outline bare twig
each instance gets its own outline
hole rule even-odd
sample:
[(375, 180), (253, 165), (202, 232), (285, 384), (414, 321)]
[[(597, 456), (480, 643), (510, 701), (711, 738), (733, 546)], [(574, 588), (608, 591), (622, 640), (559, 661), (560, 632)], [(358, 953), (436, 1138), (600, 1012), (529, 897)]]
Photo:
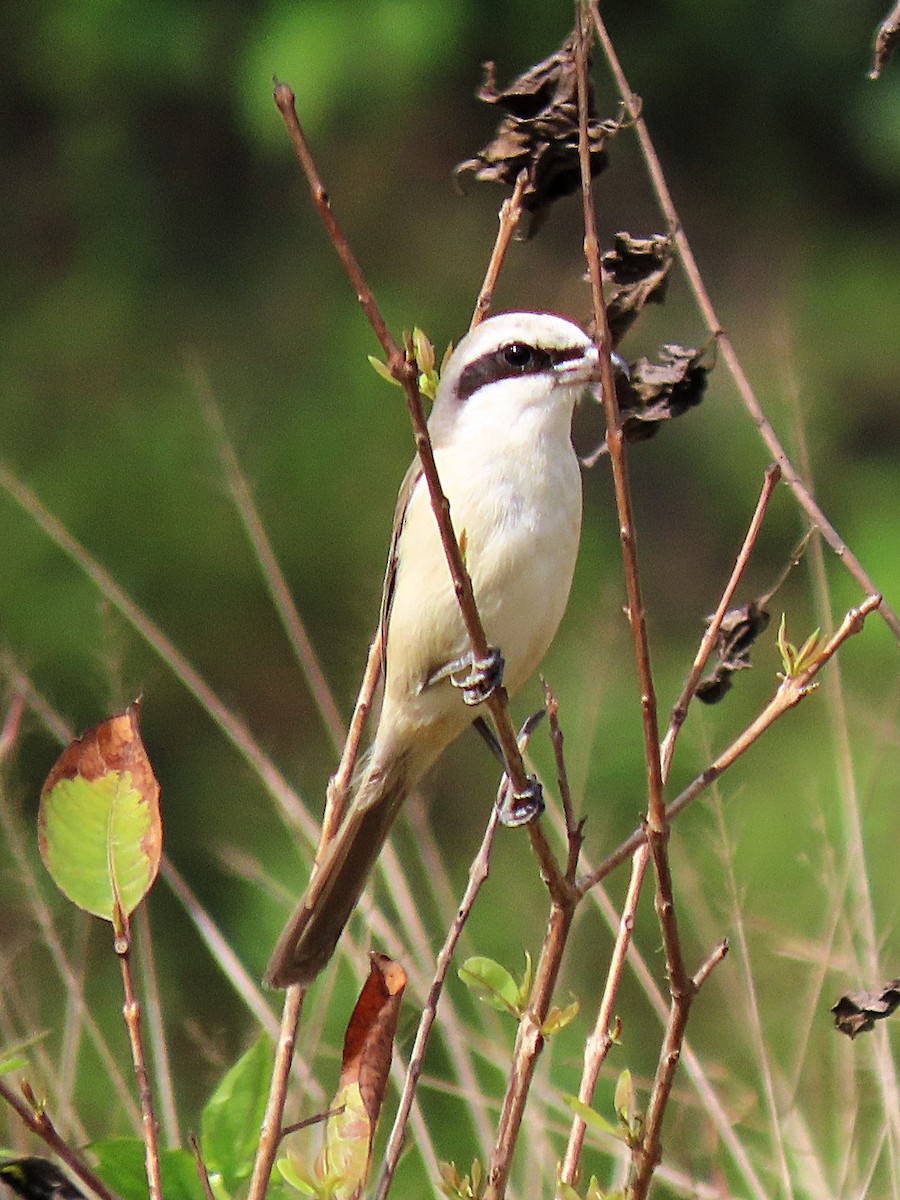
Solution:
[(672, 1003), (669, 1022), (661, 1050), (659, 1065), (647, 1110), (645, 1132), (642, 1144), (635, 1156), (635, 1173), (629, 1192), (629, 1200), (643, 1200), (647, 1193), (660, 1153), (660, 1139), (662, 1119), (670, 1094), (681, 1052), (687, 1021), (692, 1003), (698, 991), (711, 972), (727, 953), (727, 941), (723, 941), (711, 953), (692, 978), (686, 980), (683, 988), (679, 990), (672, 989)]
[[(631, 940), (636, 910), (649, 857), (646, 844), (638, 849), (633, 858), (631, 878), (623, 907), (605, 986), (593, 1029), (585, 1044), (584, 1061), (578, 1096), (584, 1104), (591, 1105), (600, 1069), (613, 1043), (612, 1028), (613, 1008)], [(573, 1119), (566, 1149), (559, 1174), (560, 1181), (573, 1185), (576, 1180), (586, 1127), (582, 1119), (576, 1115)]]
[[(827, 543), (866, 594), (873, 595), (879, 591), (855, 556), (829, 521), (811, 494), (805, 482), (793, 466), (763, 411), (745, 374), (733, 346), (718, 317), (706, 288), (668, 188), (659, 159), (645, 123), (640, 114), (640, 101), (631, 90), (599, 11), (598, 0), (588, 0), (597, 34), (627, 113), (635, 130), (657, 200), (671, 231), (685, 273), (709, 332), (717, 339), (719, 350), (737, 387), (743, 404), (782, 473), (784, 479), (811, 523), (820, 529)], [(900, 617), (881, 597), (877, 610), (896, 637), (900, 640)]]
[(488, 1166), (484, 1200), (500, 1200), (505, 1195), (514, 1151), (538, 1057), (543, 1045), (542, 1027), (547, 1016), (575, 910), (575, 903), (570, 894), (563, 900), (552, 900), (548, 926), (536, 968), (534, 985), (528, 1006), (519, 1023), (508, 1081), (497, 1129), (496, 1140)]
[(724, 617), (730, 606), (731, 602), (758, 536), (769, 501), (782, 473), (777, 465), (770, 465), (765, 474), (763, 485), (753, 516), (733, 570), (716, 610), (709, 623), (702, 639), (686, 682), (672, 710), (669, 726), (662, 744), (662, 762), (663, 776), (667, 779), (677, 737), (685, 718), (706, 661), (714, 644)]
[(425, 1050), (437, 1013), (437, 1007), (453, 954), (480, 888), (488, 876), (490, 851), (499, 822), (498, 811), (495, 805), (492, 810), (480, 848), (470, 867), (467, 885), (456, 914), (437, 959), (434, 976), (420, 1018), (395, 1119), (385, 1152), (382, 1168), (375, 1194), (375, 1200), (384, 1200), (390, 1187), (403, 1145), (404, 1135), (424, 1059)]
[(283, 1114), (298, 1024), (305, 994), (304, 989), (294, 984), (286, 990), (283, 1006), (281, 1024), (268, 1100), (260, 1132), (260, 1137), (248, 1191), (248, 1200), (263, 1200), (282, 1136)]
[(146, 905), (141, 905), (136, 913), (138, 933), (137, 947), (149, 1027), (151, 1052), (153, 1056), (155, 1077), (161, 1101), (161, 1115), (166, 1144), (170, 1148), (178, 1147), (180, 1143), (179, 1127), (170, 1060), (163, 1022), (162, 1008), (151, 936), (150, 923)]
[(150, 1200), (162, 1200), (162, 1193), (157, 1128), (141, 1033), (140, 1005), (134, 991), (130, 961), (131, 939), (127, 919), (121, 911), (116, 900), (114, 921), (115, 935), (115, 949), (120, 963), (124, 994), (123, 1014), (128, 1033), (141, 1110), (143, 1139), (145, 1150), (145, 1162)]
[(203, 1159), (200, 1145), (196, 1135), (192, 1131), (188, 1136), (189, 1145), (194, 1157), (198, 1176), (206, 1200), (215, 1200), (207, 1169)]
[(15, 1111), (27, 1128), (43, 1140), (46, 1145), (64, 1162), (68, 1169), (102, 1200), (119, 1200), (116, 1194), (107, 1187), (83, 1160), (77, 1152), (71, 1148), (59, 1134), (42, 1105), (36, 1100), (30, 1086), (23, 1080), (21, 1084), (24, 1098), (18, 1096), (5, 1080), (0, 1079), (0, 1097)]
[(495, 243), (475, 307), (470, 325), (470, 330), (475, 328), (485, 317), (490, 308), (496, 283), (513, 234), (518, 225), (522, 215), (521, 199), (528, 180), (527, 171), (522, 170), (519, 174), (512, 194), (504, 200), (499, 213), (499, 227)]
[[(414, 434), (416, 448), (437, 522), (453, 585), (475, 658), (483, 659), (488, 656), (489, 648), (475, 600), (472, 584), (452, 524), (449, 504), (440, 483), (422, 406), (415, 365), (409, 362), (388, 329), (362, 272), (331, 209), (329, 200), (297, 117), (293, 92), (286, 84), (278, 83), (275, 88), (275, 101), (284, 121), (316, 207), (362, 307), (381, 345), (391, 374), (403, 387)], [(511, 786), (519, 793), (528, 792), (528, 780), (509, 714), (506, 689), (501, 686), (493, 691), (485, 702), (494, 723)], [(566, 884), (539, 821), (532, 821), (528, 827), (530, 839), (548, 888), (561, 899), (567, 894)]]

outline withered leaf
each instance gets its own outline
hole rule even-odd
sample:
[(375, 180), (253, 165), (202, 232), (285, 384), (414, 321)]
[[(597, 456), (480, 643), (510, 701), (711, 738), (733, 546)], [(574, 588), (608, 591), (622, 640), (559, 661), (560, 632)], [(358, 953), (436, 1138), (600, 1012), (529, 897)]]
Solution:
[(729, 610), (723, 618), (713, 649), (716, 659), (712, 670), (699, 682), (695, 693), (698, 699), (707, 704), (719, 703), (732, 685), (731, 675), (736, 671), (751, 668), (750, 651), (758, 637), (765, 631), (770, 621), (770, 614), (763, 604), (761, 598), (756, 598), (742, 607)]
[(163, 832), (159, 802), (159, 786), (140, 736), (140, 704), (137, 700), (122, 713), (102, 722), (69, 744), (53, 767), (42, 789), (38, 818), (39, 846), (43, 861), (58, 887), (76, 906), (113, 922), (117, 932), (155, 882), (161, 860)]
[(607, 316), (613, 346), (617, 346), (647, 303), (663, 303), (665, 296), (668, 275), (675, 256), (671, 241), (667, 236), (659, 234), (637, 239), (625, 231), (615, 234), (613, 249), (605, 253), (602, 260), (602, 270), (605, 287)]
[(859, 1033), (872, 1031), (875, 1021), (889, 1017), (900, 1004), (900, 979), (893, 979), (884, 984), (879, 991), (862, 991), (850, 993), (843, 996), (832, 1006), (831, 1011), (835, 1016), (835, 1028), (852, 1039)]
[(623, 375), (617, 381), (617, 394), (623, 417), (623, 432), (627, 441), (639, 441), (654, 436), (661, 423), (680, 416), (700, 403), (705, 391), (710, 367), (703, 365), (701, 360), (705, 352), (674, 345), (664, 345), (659, 352), (659, 363), (651, 363), (645, 356), (630, 365), (627, 377)]
[(361, 991), (346, 1031), (339, 1084), (331, 1107), (335, 1112), (327, 1121), (323, 1146), (317, 1169), (321, 1178), (340, 1179), (340, 1185), (332, 1194), (340, 1200), (360, 1195), (368, 1176), (375, 1130), (384, 1097), (391, 1061), (393, 1044), (406, 977), (403, 967), (385, 955), (372, 953), (370, 975)]
[(869, 74), (870, 79), (878, 79), (882, 70), (889, 62), (900, 41), (900, 4), (897, 4), (876, 31), (873, 64)]
[[(456, 165), (455, 178), (471, 170), (478, 181), (496, 182), (513, 187), (523, 169), (527, 180), (522, 196), (522, 206), (532, 219), (525, 237), (531, 237), (541, 225), (549, 205), (559, 198), (578, 192), (580, 185), (578, 102), (574, 35), (569, 36), (559, 50), (521, 75), (502, 91), (497, 88), (493, 63), (485, 63), (485, 81), (477, 93), (479, 99), (507, 111), (493, 140), (472, 158)], [(588, 133), (591, 177), (598, 175), (609, 162), (605, 144), (622, 128), (622, 119), (597, 119), (592, 86), (588, 79)]]

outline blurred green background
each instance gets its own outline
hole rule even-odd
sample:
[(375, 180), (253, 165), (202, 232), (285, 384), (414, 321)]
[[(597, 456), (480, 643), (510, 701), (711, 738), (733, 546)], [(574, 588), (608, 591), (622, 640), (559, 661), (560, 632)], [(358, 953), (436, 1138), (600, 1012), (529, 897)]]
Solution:
[[(499, 188), (452, 186), (451, 169), (489, 139), (497, 114), (474, 99), (483, 60), (494, 59), (502, 82), (553, 51), (572, 23), (569, 5), (536, 0), (217, 1), (52, 0), (5, 6), (0, 21), (0, 456), (101, 563), (243, 719), (316, 815), (336, 757), (276, 618), (227, 491), (190, 373), (207, 374), (289, 584), (343, 714), (349, 713), (376, 614), (394, 497), (413, 448), (404, 406), (365, 362), (377, 348), (312, 209), (270, 94), (273, 74), (291, 84), (337, 213), (393, 329), (422, 325), (440, 348), (465, 330), (495, 233)], [(900, 358), (900, 66), (874, 84), (866, 78), (881, 3), (704, 4), (681, 0), (639, 6), (618, 0), (602, 10), (647, 120), (705, 279), (765, 408), (838, 528), (896, 608), (900, 595), (898, 362)], [(162, 783), (167, 850), (258, 979), (285, 912), (257, 883), (234, 877), (228, 853), (251, 855), (293, 892), (306, 873), (261, 785), (174, 676), (23, 512), (0, 492), (0, 644), (73, 728), (83, 729), (142, 692), (145, 739)], [(723, 782), (734, 866), (758, 957), (753, 962), (777, 1049), (801, 964), (825, 968), (815, 940), (844, 868), (839, 775), (824, 697), (791, 716)], [(706, 615), (715, 606), (757, 495), (767, 457), (720, 366), (702, 406), (630, 456), (661, 714), (675, 699)], [(569, 613), (545, 669), (560, 696), (574, 793), (589, 814), (588, 847), (595, 860), (632, 829), (645, 798), (639, 720), (608, 471), (603, 463), (587, 478), (584, 548)], [(897, 656), (889, 632), (876, 618), (846, 650), (847, 711), (887, 977), (896, 973)], [(172, 1045), (197, 1065), (178, 1081), (187, 1124), (222, 1067), (246, 1043), (252, 1023), (163, 885), (150, 902)], [(587, 319), (578, 201), (559, 203), (536, 240), (513, 246), (496, 297), (496, 308), (546, 308)], [(540, 942), (545, 902), (523, 838), (504, 836), (472, 941), (513, 966)], [(426, 788), (431, 821), (459, 888), (493, 794), (495, 770), (473, 740), (451, 751)], [(684, 925), (690, 963), (732, 927), (715, 810), (697, 808), (677, 824), (685, 903), (706, 903), (710, 920)], [(60, 1026), (60, 996), (11, 865), (0, 879), (2, 962), (39, 1028)], [(766, 702), (779, 664), (769, 635), (725, 705), (690, 717), (672, 783), (686, 783)], [(596, 192), (602, 236), (662, 229), (632, 136), (619, 136)], [(647, 313), (622, 349), (632, 359), (667, 340), (700, 346), (707, 337), (676, 269), (666, 307)], [(763, 591), (776, 577), (804, 527), (789, 495), (778, 492), (741, 598)], [(26, 718), (9, 778), (13, 801), (29, 822), (58, 747), (34, 717)], [(697, 1036), (711, 1056), (752, 1063), (720, 1012), (739, 981), (726, 965), (695, 1014)], [(584, 919), (563, 980), (583, 997), (585, 1034), (609, 940)], [(638, 1032), (615, 1064), (651, 1073), (659, 1035), (630, 984), (621, 1002)], [(820, 622), (804, 565), (774, 601), (798, 642)], [(111, 1016), (118, 1005), (104, 931), (90, 930), (91, 1002)], [(828, 560), (834, 614), (859, 599), (854, 583)], [(467, 1162), (473, 1147), (448, 1127), (437, 1136), (442, 1155)], [(106, 1132), (103, 1094), (85, 1090), (84, 1119)], [(824, 992), (877, 981), (855, 977), (848, 954)], [(643, 910), (645, 950), (663, 981), (649, 901)], [(612, 116), (617, 104), (597, 54), (598, 107)], [(579, 1051), (576, 1037), (558, 1056), (574, 1089)], [(824, 1016), (816, 1024), (828, 1058), (838, 1052)], [(62, 903), (50, 897), (63, 928), (80, 937)], [(584, 437), (598, 436), (596, 414), (583, 415)], [(551, 756), (540, 738), (535, 757), (549, 772)], [(540, 703), (534, 683), (516, 713)]]

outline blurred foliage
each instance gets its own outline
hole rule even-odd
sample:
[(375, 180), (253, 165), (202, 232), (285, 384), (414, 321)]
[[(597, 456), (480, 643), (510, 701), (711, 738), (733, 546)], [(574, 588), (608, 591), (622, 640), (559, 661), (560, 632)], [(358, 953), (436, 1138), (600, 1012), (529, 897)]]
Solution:
[[(453, 190), (451, 168), (490, 137), (492, 115), (472, 97), (488, 58), (503, 81), (553, 50), (570, 24), (570, 7), (541, 0), (369, 0), (153, 0), (52, 0), (4, 6), (0, 21), (0, 454), (245, 719), (316, 814), (335, 755), (281, 631), (227, 493), (190, 376), (196, 365), (208, 375), (273, 543), (343, 712), (351, 705), (377, 608), (395, 491), (413, 449), (403, 405), (365, 362), (376, 347), (312, 210), (270, 96), (273, 74), (292, 84), (337, 212), (393, 328), (421, 326), (439, 347), (465, 330), (494, 233), (500, 189)], [(865, 77), (881, 2), (759, 5), (612, 0), (602, 9), (648, 121), (708, 285), (765, 406), (837, 526), (895, 606), (900, 595), (898, 341), (900, 325), (900, 67), (873, 84)], [(287, 906), (229, 869), (228, 852), (254, 856), (293, 893), (307, 870), (260, 787), (182, 686), (25, 515), (0, 494), (0, 648), (10, 651), (54, 707), (79, 731), (143, 692), (145, 740), (162, 784), (167, 850), (258, 978)], [(766, 456), (719, 367), (703, 405), (630, 455), (661, 713), (677, 695), (706, 613), (714, 607), (758, 492)], [(733, 865), (748, 912), (768, 1027), (784, 1026), (800, 962), (813, 957), (844, 831), (823, 699), (791, 715), (722, 782)], [(588, 846), (595, 859), (633, 827), (644, 800), (641, 740), (608, 475), (602, 463), (587, 481), (584, 546), (569, 614), (545, 669), (561, 699), (573, 790), (589, 811)], [(250, 1036), (251, 1022), (161, 885), (150, 905), (173, 1048), (197, 1067), (177, 1080), (188, 1127), (211, 1084)], [(843, 655), (854, 763), (867, 814), (872, 891), (892, 941), (898, 693), (895, 644), (875, 619)], [(559, 205), (534, 243), (514, 246), (496, 297), (497, 308), (549, 308), (587, 319), (577, 200)], [(520, 838), (502, 837), (471, 935), (478, 952), (511, 963), (539, 947), (545, 903)], [(718, 817), (712, 804), (685, 815), (673, 839), (683, 897), (700, 915), (685, 931), (689, 963), (732, 926)], [(493, 765), (469, 742), (450, 751), (428, 787), (436, 836), (460, 885), (494, 789)], [(761, 706), (779, 667), (773, 636), (764, 637), (725, 704), (689, 718), (673, 784), (684, 784)], [(38, 1028), (60, 1028), (62, 1008), (13, 870), (0, 878), (0, 943)], [(605, 245), (621, 227), (643, 236), (661, 227), (632, 138), (622, 134), (596, 193)], [(729, 959), (694, 1010), (692, 1030), (708, 1056), (754, 1073), (754, 1054), (716, 1017), (736, 982)], [(647, 314), (622, 349), (631, 358), (669, 340), (701, 345), (705, 334), (679, 277), (664, 308)], [(803, 529), (793, 501), (778, 493), (741, 600), (768, 588)], [(31, 828), (41, 783), (59, 748), (34, 718), (26, 721), (12, 774), (14, 798)], [(626, 1064), (639, 1082), (653, 1069), (658, 1033), (630, 981), (622, 991), (623, 1047), (605, 1087)], [(563, 983), (581, 994), (583, 1031), (610, 943), (582, 923)], [(773, 602), (800, 642), (820, 623), (802, 567)], [(114, 1020), (113, 968), (95, 929), (86, 938), (91, 1006)], [(94, 1137), (121, 1132), (101, 1087), (79, 1105)], [(858, 598), (855, 587), (831, 560), (826, 564), (836, 614)], [(445, 1158), (469, 1162), (474, 1149), (447, 1122), (437, 1146)], [(577, 1040), (567, 1030), (553, 1043), (576, 1091)], [(617, 107), (597, 55), (598, 106)], [(821, 1066), (811, 1055), (802, 1082), (812, 1096)], [(581, 437), (597, 441), (596, 414), (581, 414)], [(539, 766), (552, 772), (550, 751), (535, 738)], [(400, 830), (400, 853), (415, 855), (417, 840)], [(429, 1097), (435, 1112), (459, 1112), (451, 1100)], [(646, 900), (647, 947), (658, 944)], [(540, 703), (536, 684), (516, 710)]]

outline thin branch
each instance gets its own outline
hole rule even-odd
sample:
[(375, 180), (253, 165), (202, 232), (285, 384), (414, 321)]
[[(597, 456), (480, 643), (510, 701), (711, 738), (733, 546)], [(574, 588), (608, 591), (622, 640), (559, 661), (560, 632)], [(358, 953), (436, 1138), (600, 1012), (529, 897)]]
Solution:
[[(613, 1043), (613, 1008), (624, 968), (628, 949), (631, 943), (636, 910), (649, 857), (649, 852), (645, 843), (635, 854), (632, 863), (632, 872), (619, 924), (604, 990), (593, 1029), (585, 1044), (583, 1069), (577, 1097), (585, 1104), (591, 1105), (600, 1069)], [(580, 1117), (574, 1116), (559, 1175), (560, 1181), (574, 1186), (578, 1172), (586, 1125)]]
[(664, 779), (668, 777), (677, 737), (687, 715), (688, 707), (694, 694), (705, 664), (717, 637), (723, 618), (728, 610), (758, 536), (771, 496), (781, 476), (780, 468), (774, 464), (767, 467), (761, 492), (745, 538), (736, 560), (734, 568), (715, 612), (708, 624), (686, 682), (672, 710), (668, 729), (662, 744), (662, 766)]
[[(718, 317), (706, 288), (668, 188), (659, 159), (645, 123), (640, 114), (640, 101), (631, 90), (599, 12), (598, 0), (588, 0), (594, 25), (627, 114), (635, 130), (657, 201), (671, 231), (685, 273), (709, 332), (717, 339), (719, 350), (737, 387), (743, 404), (782, 473), (784, 479), (811, 523), (820, 529), (825, 540), (866, 595), (876, 594), (878, 590), (855, 556), (826, 517), (788, 457), (763, 411), (745, 374), (733, 346)], [(900, 617), (881, 597), (877, 610), (896, 637), (900, 640)]]
[(662, 1119), (669, 1097), (680, 1057), (688, 1018), (692, 1004), (700, 988), (714, 968), (728, 952), (727, 940), (717, 946), (682, 990), (672, 992), (670, 1018), (661, 1050), (659, 1064), (646, 1116), (645, 1132), (641, 1147), (635, 1155), (635, 1174), (629, 1190), (629, 1200), (643, 1200), (647, 1193), (660, 1156)]
[(496, 1139), (487, 1170), (484, 1200), (500, 1200), (505, 1195), (515, 1146), (521, 1125), (532, 1080), (544, 1039), (541, 1030), (548, 1013), (575, 911), (575, 901), (569, 899), (563, 902), (552, 901), (548, 926), (536, 968), (534, 985), (528, 1006), (519, 1023), (508, 1081), (497, 1129)]
[(283, 1115), (299, 1019), (305, 994), (304, 989), (297, 985), (292, 985), (285, 992), (280, 1031), (270, 1088), (248, 1192), (246, 1200), (264, 1200), (277, 1152), (282, 1136)]
[(162, 1123), (167, 1147), (173, 1148), (180, 1146), (179, 1126), (170, 1059), (163, 1021), (162, 1006), (151, 936), (150, 922), (146, 904), (142, 904), (137, 911), (137, 948), (149, 1027), (151, 1052), (153, 1056), (155, 1075), (161, 1100)]
[(128, 1033), (141, 1110), (143, 1139), (145, 1148), (145, 1164), (150, 1200), (162, 1200), (162, 1192), (157, 1127), (154, 1113), (152, 1095), (143, 1047), (140, 1017), (140, 1005), (134, 991), (130, 960), (131, 941), (127, 918), (120, 911), (116, 902), (117, 912), (113, 922), (116, 928), (115, 949), (120, 963), (124, 994), (123, 1014)]
[(519, 174), (512, 194), (504, 200), (499, 213), (499, 227), (495, 243), (475, 307), (470, 325), (470, 331), (476, 327), (485, 317), (490, 308), (496, 283), (512, 237), (521, 219), (522, 213), (522, 196), (528, 180), (528, 172), (523, 169)]
[(200, 1145), (197, 1136), (193, 1132), (188, 1135), (189, 1145), (194, 1157), (198, 1176), (206, 1200), (215, 1200), (207, 1169), (203, 1159)]
[(421, 1071), (428, 1040), (437, 1014), (437, 1008), (451, 960), (475, 900), (488, 875), (490, 851), (499, 822), (498, 809), (494, 806), (491, 813), (480, 848), (470, 867), (467, 885), (455, 917), (436, 961), (434, 976), (421, 1015), (404, 1082), (393, 1127), (389, 1138), (374, 1200), (385, 1200), (402, 1150), (405, 1131)]
[(45, 1110), (36, 1100), (30, 1086), (23, 1080), (21, 1084), (25, 1099), (21, 1098), (4, 1079), (0, 1079), (0, 1097), (15, 1111), (27, 1128), (40, 1138), (55, 1153), (71, 1172), (102, 1200), (119, 1200), (118, 1196), (107, 1187), (83, 1160), (77, 1152), (71, 1148), (59, 1134)]
[[(489, 646), (477, 608), (472, 585), (451, 520), (449, 503), (441, 487), (422, 406), (415, 365), (407, 361), (403, 352), (390, 333), (359, 266), (331, 209), (329, 200), (297, 117), (294, 94), (286, 84), (277, 83), (274, 97), (287, 129), (316, 207), (362, 307), (382, 347), (391, 373), (403, 387), (414, 434), (416, 448), (448, 564), (453, 585), (475, 659), (488, 658)], [(510, 717), (506, 690), (501, 685), (484, 701), (493, 721), (502, 751), (510, 784), (517, 793), (528, 792), (529, 784)], [(529, 836), (549, 890), (561, 899), (567, 895), (566, 884), (539, 821), (532, 821), (528, 827)]]

